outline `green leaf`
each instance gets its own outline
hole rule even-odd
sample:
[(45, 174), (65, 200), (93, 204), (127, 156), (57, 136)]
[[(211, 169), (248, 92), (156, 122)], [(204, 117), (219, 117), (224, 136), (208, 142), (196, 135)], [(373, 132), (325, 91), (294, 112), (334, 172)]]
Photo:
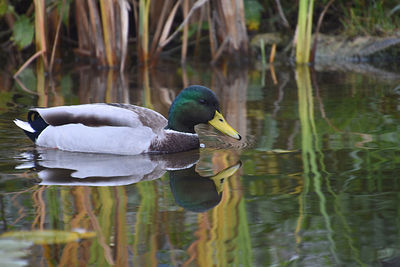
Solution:
[[(36, 92), (37, 88), (37, 80), (36, 76), (31, 67), (28, 67), (21, 72), (18, 78), (21, 82), (27, 89), (31, 91)], [(17, 83), (16, 82), (16, 87), (21, 90), (23, 90), (23, 88)]]
[(6, 0), (0, 0), (0, 17), (4, 16), (7, 13), (8, 9), (8, 4)]
[(30, 22), (29, 18), (24, 15), (20, 15), (15, 23), (13, 27), (13, 34), (12, 38), (17, 45), (19, 49), (22, 49), (31, 44), (33, 40), (34, 32), (34, 27), (32, 23)]

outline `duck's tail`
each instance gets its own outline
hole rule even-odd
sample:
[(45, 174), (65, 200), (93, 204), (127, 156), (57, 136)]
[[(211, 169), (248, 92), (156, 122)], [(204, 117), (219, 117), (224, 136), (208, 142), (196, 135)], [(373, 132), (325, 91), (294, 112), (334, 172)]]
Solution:
[(30, 111), (28, 114), (28, 122), (23, 121), (15, 118), (14, 122), (18, 127), (22, 129), (29, 138), (30, 138), (34, 143), (40, 134), (48, 125), (39, 114), (38, 112), (34, 111)]

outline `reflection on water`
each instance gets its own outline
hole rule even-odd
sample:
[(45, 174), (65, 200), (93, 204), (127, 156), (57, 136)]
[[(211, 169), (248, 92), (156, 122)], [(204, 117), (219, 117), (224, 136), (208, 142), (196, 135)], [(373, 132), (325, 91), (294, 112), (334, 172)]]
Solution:
[(40, 180), (39, 185), (87, 186), (115, 186), (128, 185), (145, 181), (149, 181), (160, 178), (167, 172), (169, 173), (170, 187), (175, 200), (178, 205), (190, 211), (203, 212), (217, 205), (221, 200), (224, 180), (235, 174), (241, 166), (241, 161), (226, 168), (213, 175), (200, 175), (196, 170), (196, 165), (199, 160), (199, 151), (190, 151), (181, 153), (160, 155), (151, 155), (147, 154), (131, 156), (123, 156), (108, 154), (97, 154), (72, 152), (50, 149), (38, 148), (31, 152), (24, 152), (22, 156), (26, 161), (15, 169), (30, 169), (34, 171)]
[(47, 185), (96, 186), (110, 186), (127, 185), (143, 181), (149, 181), (160, 178), (167, 170), (176, 170), (188, 168), (196, 164), (199, 158), (198, 151), (192, 151), (169, 155), (152, 155), (146, 154), (142, 155), (128, 156), (71, 152), (52, 149), (39, 148), (30, 153), (25, 151), (21, 156), (28, 161), (16, 167), (18, 169), (22, 169), (33, 168), (38, 171), (37, 175), (41, 180), (40, 185)]
[[(23, 254), (2, 257), (6, 263), (22, 257), (21, 265), (99, 266), (260, 266), (283, 265), (314, 266), (376, 266), (397, 264), (400, 257), (398, 237), (400, 232), (399, 183), (400, 104), (399, 81), (394, 78), (388, 80), (372, 73), (366, 75), (347, 72), (314, 71), (307, 68), (265, 70), (233, 69), (227, 66), (210, 67), (164, 65), (160, 63), (160, 68), (148, 70), (136, 69), (122, 75), (111, 71), (96, 71), (86, 67), (70, 70), (50, 80), (42, 72), (29, 70), (19, 76), (26, 89), (15, 86), (0, 89), (0, 232), (16, 236), (31, 236), (25, 240), (0, 238), (0, 253), (4, 254), (8, 245), (23, 249)], [(230, 123), (247, 139), (238, 145), (223, 137), (207, 126), (199, 127), (201, 141), (206, 147), (198, 151), (169, 155), (116, 156), (66, 152), (34, 148), (20, 131), (12, 126), (12, 118), (23, 118), (28, 107), (100, 102), (126, 102), (151, 107), (165, 115), (172, 100), (183, 87), (190, 84), (202, 84), (214, 89), (221, 100), (222, 112)], [(33, 238), (76, 237), (78, 233), (87, 233), (93, 237), (53, 242), (34, 243)]]

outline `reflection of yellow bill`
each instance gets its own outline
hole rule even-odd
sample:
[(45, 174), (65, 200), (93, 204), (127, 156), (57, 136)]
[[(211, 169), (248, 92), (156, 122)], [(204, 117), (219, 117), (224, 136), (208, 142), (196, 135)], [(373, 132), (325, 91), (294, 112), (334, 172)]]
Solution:
[(213, 119), (209, 121), (210, 126), (211, 125), (218, 130), (223, 133), (238, 140), (241, 140), (241, 138), (240, 134), (229, 125), (226, 121), (222, 115), (222, 114), (217, 111), (216, 111)]
[(222, 184), (224, 179), (229, 177), (236, 173), (237, 171), (241, 166), (242, 165), (240, 161), (238, 163), (232, 166), (221, 171), (215, 175), (209, 178), (213, 180), (216, 187), (218, 193), (220, 193), (222, 190)]

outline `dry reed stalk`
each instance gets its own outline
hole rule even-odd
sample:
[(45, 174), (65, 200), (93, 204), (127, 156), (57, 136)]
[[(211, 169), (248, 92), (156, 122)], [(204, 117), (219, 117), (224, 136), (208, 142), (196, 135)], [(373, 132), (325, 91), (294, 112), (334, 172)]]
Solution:
[[(188, 41), (188, 23), (186, 23), (183, 27), (183, 37), (181, 55), (181, 63), (184, 63), (186, 60), (187, 51)], [(188, 15), (189, 8), (189, 4), (188, 0), (183, 0), (183, 13), (184, 21), (185, 21)]]
[(275, 0), (276, 5), (278, 10), (278, 12), (281, 18), (283, 25), (284, 26), (287, 28), (290, 28), (290, 25), (286, 18), (285, 13), (284, 15), (283, 9), (281, 5), (280, 0)]
[[(91, 43), (89, 39), (90, 26), (89, 25), (89, 19), (87, 15), (86, 9), (86, 1), (76, 1), (75, 3), (76, 21), (78, 40), (78, 47), (77, 51), (82, 54), (89, 55), (90, 55), (91, 47)], [(87, 51), (85, 52), (82, 51)]]
[(167, 43), (166, 41), (169, 33), (172, 26), (172, 23), (176, 13), (180, 3), (179, 0), (174, 6), (171, 11), (166, 21), (157, 46), (157, 48), (154, 55), (156, 59), (157, 58), (161, 52), (163, 48)]
[(203, 6), (200, 10), (200, 14), (199, 16), (197, 28), (196, 32), (195, 47), (194, 51), (194, 55), (197, 56), (199, 47), (199, 44), (201, 36), (202, 23), (204, 19), (205, 8), (207, 7)]
[(30, 94), (37, 95), (38, 95), (38, 93), (31, 90), (26, 87), (19, 78), (15, 76), (14, 78), (17, 83), (21, 88), (24, 92), (25, 91)]
[(125, 65), (127, 56), (128, 46), (129, 25), (129, 11), (130, 9), (129, 4), (127, 0), (120, 0), (118, 1), (120, 13), (121, 29), (121, 41), (120, 39), (121, 46), (120, 51), (121, 49), (120, 64), (120, 71), (123, 72), (124, 70)]
[(318, 37), (321, 25), (324, 17), (327, 11), (330, 6), (334, 1), (335, 0), (330, 0), (324, 8), (319, 17), (316, 28), (313, 40), (313, 44), (311, 49), (310, 62), (314, 62), (315, 61), (315, 57), (317, 46)]
[[(193, 14), (197, 9), (201, 7), (206, 3), (209, 1), (207, 0), (198, 0), (192, 7), (189, 12), (187, 16), (179, 26), (169, 37), (164, 39), (165, 40), (160, 40), (159, 47), (163, 48), (166, 45), (174, 38), (176, 37), (176, 36), (189, 21), (189, 20)], [(165, 34), (167, 35), (169, 31)], [(171, 13), (170, 18), (172, 14), (173, 13)]]
[(114, 6), (111, 1), (105, 0), (100, 0), (100, 7), (102, 27), (103, 28), (104, 44), (106, 53), (107, 65), (110, 66), (114, 66), (115, 62), (115, 53), (114, 55), (115, 49), (115, 37), (113, 33), (115, 28), (114, 27)]
[(138, 52), (139, 60), (144, 63), (147, 64), (149, 55), (148, 56), (149, 49), (148, 45), (149, 41), (149, 16), (150, 0), (139, 0), (139, 19), (138, 40)]
[(92, 36), (91, 41), (94, 47), (95, 51), (95, 55), (101, 66), (102, 65), (106, 65), (107, 63), (105, 52), (105, 49), (104, 40), (101, 28), (101, 21), (99, 15), (98, 8), (96, 3), (95, 0), (88, 0), (88, 5), (90, 21), (90, 30), (91, 28), (90, 36)]
[(219, 39), (222, 43), (216, 54), (215, 53), (212, 61), (216, 62), (220, 56), (222, 52), (226, 52), (229, 54), (237, 54), (237, 52), (248, 53), (248, 39), (246, 27), (245, 23), (244, 8), (243, 0), (217, 0), (214, 2), (216, 13), (219, 16), (211, 22), (218, 21), (217, 33)]
[(166, 18), (167, 14), (170, 10), (172, 5), (172, 1), (170, 0), (165, 0), (164, 2), (163, 0), (163, 5), (161, 11), (161, 13), (158, 18), (158, 23), (157, 23), (155, 32), (153, 38), (149, 54), (152, 55), (152, 64), (155, 64), (156, 59), (157, 61), (156, 52), (157, 46), (159, 42), (162, 31), (165, 27)]
[(214, 59), (215, 59), (216, 55), (217, 45), (216, 35), (215, 33), (214, 24), (212, 23), (211, 12), (211, 7), (209, 3), (207, 5), (207, 19), (209, 27), (209, 35), (211, 58)]
[[(138, 20), (138, 5), (136, 0), (132, 0), (133, 10), (134, 17), (135, 23), (135, 25), (139, 25)], [(138, 30), (138, 28), (135, 29)]]
[(114, 23), (115, 21), (114, 10), (114, 6), (112, 1), (106, 0), (100, 0), (100, 6), (102, 26), (103, 32), (105, 49), (107, 62), (107, 66), (114, 66), (116, 62), (116, 57), (115, 52), (116, 44), (115, 35), (112, 33), (115, 33), (115, 27)]
[(61, 25), (64, 11), (65, 5), (65, 0), (63, 0), (60, 12), (59, 19), (57, 26), (56, 33), (54, 40), (51, 56), (49, 67), (49, 72), (51, 73), (53, 68), (55, 53), (58, 42), (58, 39)]
[(43, 61), (45, 69), (48, 69), (48, 66), (46, 54), (47, 50), (46, 41), (46, 35), (45, 22), (44, 24), (45, 18), (45, 0), (36, 0), (34, 1), (35, 11), (35, 37), (36, 51), (41, 51), (41, 54)]
[(214, 64), (215, 64), (222, 55), (222, 54), (225, 50), (225, 49), (228, 45), (230, 42), (231, 37), (229, 36), (227, 36), (223, 41), (222, 43), (216, 52), (212, 59), (211, 63)]
[(13, 76), (15, 79), (29, 64), (39, 56), (40, 56), (45, 52), (43, 51), (39, 51), (37, 52), (26, 61), (18, 70)]
[(276, 43), (273, 43), (270, 54), (269, 62), (270, 64), (274, 63), (274, 61), (276, 53)]

